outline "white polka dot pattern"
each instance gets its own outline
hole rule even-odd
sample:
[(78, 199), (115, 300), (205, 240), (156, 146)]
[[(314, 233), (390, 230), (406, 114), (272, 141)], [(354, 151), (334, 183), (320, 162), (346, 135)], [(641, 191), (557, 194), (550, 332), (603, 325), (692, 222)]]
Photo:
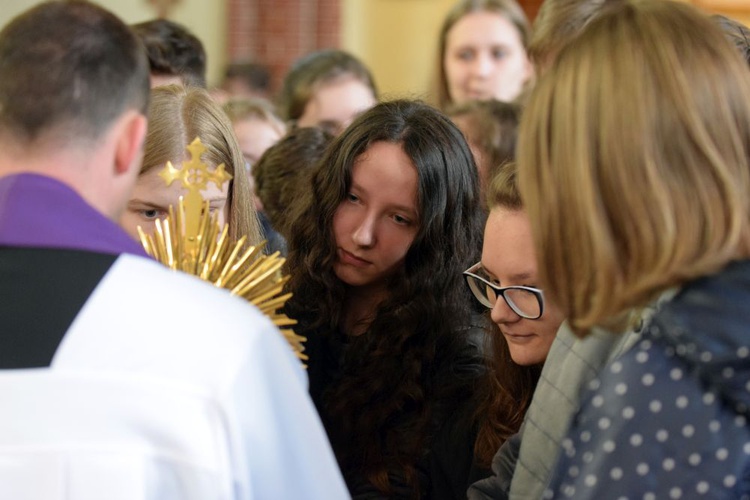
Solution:
[[(544, 498), (603, 499), (698, 499), (750, 498), (750, 435), (746, 416), (729, 409), (720, 388), (698, 383), (694, 369), (684, 356), (702, 363), (715, 363), (719, 358), (700, 344), (671, 346), (652, 330), (646, 334), (640, 343), (600, 373), (600, 377), (591, 382), (582, 400), (582, 408), (573, 422), (555, 473)], [(744, 372), (735, 365), (724, 367), (716, 372), (716, 378), (731, 380)], [(739, 360), (750, 357), (750, 350), (743, 346), (733, 352)], [(742, 381), (739, 387), (750, 392), (750, 381)]]

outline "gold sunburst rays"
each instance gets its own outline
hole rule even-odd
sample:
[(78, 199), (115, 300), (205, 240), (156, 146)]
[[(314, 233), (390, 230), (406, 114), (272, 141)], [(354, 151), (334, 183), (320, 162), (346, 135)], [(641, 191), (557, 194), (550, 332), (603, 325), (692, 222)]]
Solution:
[(292, 347), (297, 357), (303, 361), (308, 358), (304, 353), (304, 337), (297, 335), (291, 327), (297, 322), (280, 311), (292, 294), (283, 294), (283, 287), (289, 277), (282, 274), (281, 269), (285, 261), (277, 252), (271, 255), (264, 255), (261, 251), (264, 244), (246, 247), (246, 236), (234, 243), (230, 241), (227, 225), (221, 228), (216, 215), (210, 212), (208, 202), (194, 196), (208, 181), (220, 185), (232, 177), (224, 171), (223, 163), (212, 174), (207, 167), (199, 158), (205, 149), (198, 138), (188, 148), (191, 154), (191, 160), (183, 164), (183, 170), (176, 169), (169, 163), (161, 174), (168, 186), (173, 180), (180, 180), (189, 191), (185, 198), (180, 197), (177, 210), (170, 206), (168, 216), (163, 220), (157, 220), (154, 235), (148, 235), (138, 228), (141, 242), (148, 254), (171, 269), (187, 272), (243, 298), (255, 306), (272, 320)]

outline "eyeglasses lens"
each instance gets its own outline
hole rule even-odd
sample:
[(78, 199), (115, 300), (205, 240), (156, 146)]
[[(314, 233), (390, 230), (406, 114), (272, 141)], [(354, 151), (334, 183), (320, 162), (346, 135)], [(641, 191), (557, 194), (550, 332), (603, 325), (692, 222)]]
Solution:
[[(504, 297), (509, 306), (517, 313), (523, 317), (535, 319), (541, 316), (540, 302), (539, 298), (531, 291), (521, 288), (511, 288), (504, 289)], [(468, 282), (472, 291), (477, 299), (484, 305), (489, 308), (493, 308), (498, 298), (498, 293), (490, 286), (485, 282), (472, 276), (467, 276)]]
[(536, 318), (541, 314), (539, 301), (536, 295), (528, 290), (512, 288), (505, 291), (505, 298), (523, 317)]

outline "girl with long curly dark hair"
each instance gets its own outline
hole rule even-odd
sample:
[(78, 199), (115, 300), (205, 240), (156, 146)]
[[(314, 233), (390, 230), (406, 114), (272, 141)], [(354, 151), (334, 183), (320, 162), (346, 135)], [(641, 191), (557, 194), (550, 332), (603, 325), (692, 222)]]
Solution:
[[(287, 313), (299, 321), (297, 331), (308, 338), (310, 388), (354, 498), (387, 496), (405, 498), (462, 498), (475, 470), (474, 446), (482, 416), (477, 414), (478, 402), (486, 395), (487, 377), (482, 351), (488, 329), (473, 326), (474, 301), (462, 278), (462, 271), (478, 260), (481, 244), (483, 216), (480, 208), (477, 169), (461, 132), (440, 112), (419, 102), (401, 100), (379, 104), (362, 115), (330, 146), (312, 176), (311, 187), (292, 227), (287, 270), (291, 277), (288, 288), (294, 295), (287, 304)], [(453, 467), (446, 472), (439, 463), (449, 463)]]

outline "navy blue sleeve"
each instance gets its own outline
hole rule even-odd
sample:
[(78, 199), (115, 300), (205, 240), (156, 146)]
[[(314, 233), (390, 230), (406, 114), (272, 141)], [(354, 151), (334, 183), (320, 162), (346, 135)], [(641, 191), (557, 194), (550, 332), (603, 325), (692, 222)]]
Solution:
[(571, 426), (545, 498), (610, 499), (640, 499), (749, 498), (750, 433), (745, 417), (735, 412), (722, 401), (715, 389), (705, 386), (674, 353), (673, 349), (646, 335), (640, 343), (604, 369), (599, 378), (592, 381), (583, 397), (581, 408)]

